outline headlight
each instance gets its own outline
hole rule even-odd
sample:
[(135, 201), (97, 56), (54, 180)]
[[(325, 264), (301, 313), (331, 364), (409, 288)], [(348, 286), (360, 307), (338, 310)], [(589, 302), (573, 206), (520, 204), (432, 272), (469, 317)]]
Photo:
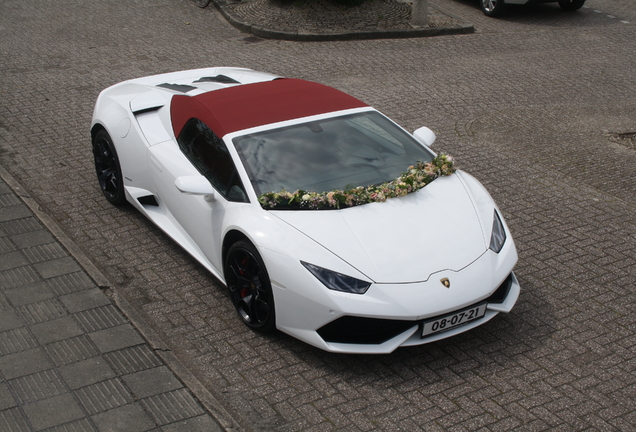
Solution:
[(306, 268), (329, 289), (348, 293), (363, 294), (367, 291), (371, 284), (371, 283), (364, 281), (339, 273), (311, 264), (301, 261), (301, 264)]
[(492, 234), (491, 235), (490, 244), (489, 248), (498, 254), (500, 252), (506, 240), (506, 235), (504, 227), (500, 217), (496, 210), (494, 213)]

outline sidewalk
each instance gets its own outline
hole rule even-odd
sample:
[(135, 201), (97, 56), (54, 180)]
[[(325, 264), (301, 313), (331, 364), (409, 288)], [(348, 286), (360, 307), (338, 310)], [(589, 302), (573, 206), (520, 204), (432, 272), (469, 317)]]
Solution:
[[(55, 225), (22, 190), (12, 177), (0, 166), (0, 431), (109, 431), (210, 431), (235, 430), (232, 420), (220, 420), (227, 426), (222, 428), (214, 418), (228, 418), (223, 410), (209, 401), (207, 408), (199, 401), (210, 397), (168, 350), (155, 350), (138, 329), (102, 291), (94, 281), (105, 277), (88, 262), (80, 264), (85, 259), (79, 250), (70, 254), (69, 249), (78, 248), (62, 235), (54, 235), (49, 228), (58, 229)], [(202, 392), (198, 399), (193, 396), (192, 387)], [(178, 369), (180, 377), (172, 371)]]
[(419, 27), (410, 24), (411, 8), (408, 0), (377, 0), (365, 3), (358, 7), (347, 7), (337, 4), (331, 0), (318, 0), (289, 2), (270, 0), (211, 0), (214, 4), (231, 24), (242, 31), (263, 38), (302, 41), (332, 41), (339, 40), (405, 38), (474, 33), (474, 25), (466, 23), (444, 11), (438, 5), (428, 2), (428, 25)]

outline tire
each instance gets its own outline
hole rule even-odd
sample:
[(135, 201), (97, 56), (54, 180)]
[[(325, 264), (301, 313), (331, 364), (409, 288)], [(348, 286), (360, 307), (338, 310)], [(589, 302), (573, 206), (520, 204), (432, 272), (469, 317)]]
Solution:
[(210, 2), (210, 0), (195, 0), (196, 4), (201, 8), (204, 8), (208, 6)]
[(481, 8), (484, 14), (490, 17), (496, 17), (501, 16), (504, 11), (506, 7), (504, 0), (479, 0)]
[(273, 294), (269, 277), (264, 264), (256, 248), (248, 241), (242, 240), (235, 243), (229, 248), (224, 268), (224, 274), (231, 299), (240, 318), (252, 330), (264, 333), (275, 330), (275, 311)]
[(107, 132), (102, 129), (95, 134), (92, 142), (96, 173), (102, 192), (107, 200), (112, 204), (118, 206), (123, 205), (126, 201), (122, 172), (114, 145), (111, 138)]
[(559, 0), (559, 4), (562, 9), (568, 11), (576, 11), (580, 9), (584, 4), (586, 0)]

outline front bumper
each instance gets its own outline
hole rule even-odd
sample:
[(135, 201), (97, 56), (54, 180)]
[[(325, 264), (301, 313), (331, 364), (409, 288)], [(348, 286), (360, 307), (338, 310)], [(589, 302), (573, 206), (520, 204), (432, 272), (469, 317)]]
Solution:
[[(322, 337), (329, 351), (344, 353), (389, 353), (401, 346), (411, 346), (429, 343), (459, 334), (481, 325), (493, 318), (500, 312), (506, 312), (510, 311), (518, 299), (520, 292), (520, 286), (512, 271), (491, 297), (487, 299), (486, 313), (483, 317), (457, 327), (422, 338), (421, 331), (424, 320), (416, 321), (404, 321), (363, 318), (361, 322), (359, 317), (342, 317), (324, 326), (316, 332)], [(346, 327), (353, 322), (357, 323), (356, 327)]]
[[(407, 284), (373, 284), (365, 295), (349, 294), (328, 290), (303, 267), (300, 272), (291, 269), (302, 266), (292, 258), (276, 255), (275, 262), (267, 263), (274, 290), (278, 329), (310, 344), (328, 351), (346, 353), (390, 353), (398, 347), (423, 344), (446, 338), (471, 329), (488, 321), (500, 312), (509, 312), (519, 298), (520, 286), (512, 270), (518, 259), (514, 243), (510, 237), (499, 254), (488, 250), (466, 267), (458, 270), (445, 270), (432, 274), (427, 281)], [(455, 312), (485, 301), (487, 305), (485, 315), (481, 318), (443, 332), (421, 338), (419, 329), (423, 321)], [(447, 278), (452, 282), (450, 288), (445, 287), (440, 281)], [(273, 269), (282, 269), (280, 273)]]

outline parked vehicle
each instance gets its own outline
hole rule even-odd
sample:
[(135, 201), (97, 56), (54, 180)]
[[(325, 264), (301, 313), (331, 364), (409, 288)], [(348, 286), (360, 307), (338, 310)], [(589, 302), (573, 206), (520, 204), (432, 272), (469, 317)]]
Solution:
[(584, 4), (586, 0), (480, 0), (480, 5), (482, 10), (487, 16), (494, 17), (500, 16), (504, 11), (508, 5), (522, 5), (526, 4), (549, 3), (558, 2), (561, 8), (568, 11), (575, 11), (580, 9)]
[(164, 74), (131, 80), (110, 87), (101, 93), (95, 107), (91, 131), (97, 176), (105, 198), (116, 206), (129, 202), (186, 250), (227, 287), (239, 317), (250, 329), (262, 332), (278, 329), (326, 351), (354, 353), (388, 353), (399, 347), (427, 343), (462, 333), (512, 310), (521, 289), (513, 271), (518, 252), (501, 213), (484, 187), (470, 175), (454, 168), (453, 158), (430, 150), (436, 135), (425, 126), (410, 134), (376, 110), (350, 95), (317, 83), (238, 68), (211, 68)]

